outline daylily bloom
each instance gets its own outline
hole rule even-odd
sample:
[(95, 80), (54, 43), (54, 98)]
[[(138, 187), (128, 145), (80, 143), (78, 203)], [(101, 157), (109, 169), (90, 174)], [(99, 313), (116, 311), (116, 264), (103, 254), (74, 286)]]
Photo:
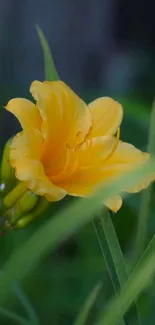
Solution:
[[(73, 196), (86, 197), (92, 195), (98, 186), (115, 178), (118, 178), (121, 174), (134, 168), (144, 163), (149, 159), (149, 155), (140, 151), (132, 145), (119, 140), (120, 132), (119, 128), (123, 117), (123, 110), (121, 105), (112, 99), (107, 97), (98, 98), (88, 105), (81, 99), (62, 81), (48, 82), (33, 81), (31, 85), (30, 90), (37, 104), (23, 98), (14, 98), (7, 104), (6, 109), (14, 114), (20, 122), (23, 130), (13, 138), (10, 148), (10, 165), (15, 168), (17, 180), (26, 182), (28, 188), (36, 194), (43, 196), (50, 201), (56, 201), (60, 200), (68, 194)], [(111, 210), (116, 211), (122, 206), (122, 200), (119, 195), (104, 202)], [(132, 192), (139, 191), (147, 186), (151, 180), (146, 180), (141, 184), (137, 184), (137, 187), (127, 191)]]

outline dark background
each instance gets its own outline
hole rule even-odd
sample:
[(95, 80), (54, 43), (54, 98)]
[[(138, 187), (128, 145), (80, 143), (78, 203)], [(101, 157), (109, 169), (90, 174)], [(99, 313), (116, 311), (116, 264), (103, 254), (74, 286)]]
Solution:
[[(95, 0), (64, 0), (44, 0), (23, 1), (17, 0), (0, 0), (0, 83), (2, 100), (1, 101), (2, 106), (6, 104), (9, 98), (19, 96), (29, 96), (28, 91), (29, 86), (32, 80), (37, 79), (44, 80), (43, 57), (38, 38), (35, 29), (35, 25), (39, 24), (46, 36), (51, 47), (54, 59), (61, 78), (76, 90), (79, 94), (83, 95), (86, 91), (94, 94), (94, 91), (99, 91), (103, 94), (115, 96), (128, 97), (133, 95), (142, 100), (147, 100), (151, 103), (154, 95), (155, 75), (155, 66), (154, 61), (155, 45), (154, 47), (155, 35), (154, 5), (152, 1)], [(5, 121), (5, 127), (14, 128), (11, 121), (9, 124), (10, 116)]]
[[(7, 113), (3, 108), (12, 97), (30, 97), (29, 86), (34, 79), (44, 80), (44, 74), (43, 55), (35, 27), (37, 23), (42, 29), (50, 45), (55, 63), (61, 79), (68, 83), (76, 92), (88, 102), (94, 98), (101, 95), (112, 96), (124, 104), (125, 116), (122, 128), (122, 134), (121, 138), (139, 146), (140, 149), (146, 149), (150, 110), (155, 92), (155, 26), (154, 11), (155, 7), (153, 1), (127, 0), (44, 0), (0, 0), (0, 89), (1, 123), (0, 133), (2, 150), (5, 141), (19, 130), (19, 125), (12, 115)], [(43, 325), (53, 324), (68, 325), (72, 323), (85, 298), (96, 283), (103, 282), (104, 290), (103, 302), (111, 295), (112, 291), (108, 275), (104, 269), (104, 264), (91, 223), (57, 250), (53, 256), (49, 254), (39, 267), (26, 280), (23, 286)], [(140, 202), (140, 195), (134, 195), (126, 201), (118, 215), (113, 215), (113, 219), (120, 242), (125, 254), (129, 252), (134, 236)], [(1, 267), (14, 248), (22, 244), (41, 223), (60, 207), (55, 203), (48, 214), (37, 223), (24, 230), (9, 234), (0, 239), (0, 259)], [(141, 301), (141, 310), (144, 316), (144, 325), (154, 321), (153, 304), (146, 294)], [(14, 293), (14, 300), (10, 302), (9, 307), (24, 316), (24, 311)], [(154, 233), (155, 225), (153, 212), (149, 222), (149, 237)], [(0, 316), (3, 325), (11, 323)], [(154, 212), (154, 196), (152, 202)], [(154, 286), (151, 294), (154, 296)], [(99, 303), (96, 308), (102, 308)]]

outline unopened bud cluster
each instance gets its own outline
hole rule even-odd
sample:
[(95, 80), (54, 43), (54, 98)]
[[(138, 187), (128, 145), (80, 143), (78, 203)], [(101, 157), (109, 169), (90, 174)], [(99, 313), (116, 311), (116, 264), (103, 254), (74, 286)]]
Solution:
[(3, 232), (15, 229), (23, 228), (27, 226), (28, 224), (32, 222), (40, 215), (45, 211), (49, 204), (45, 198), (37, 196), (28, 189), (26, 182), (19, 182), (15, 176), (14, 169), (10, 166), (9, 161), (9, 155), (11, 140), (13, 139), (9, 139), (5, 146), (3, 153), (1, 164), (1, 168), (0, 177), (1, 178), (0, 185), (0, 231)]

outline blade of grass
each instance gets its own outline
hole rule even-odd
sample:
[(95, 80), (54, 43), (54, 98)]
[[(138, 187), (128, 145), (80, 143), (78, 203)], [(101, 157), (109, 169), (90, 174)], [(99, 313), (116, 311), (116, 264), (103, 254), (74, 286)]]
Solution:
[(15, 324), (26, 325), (32, 325), (33, 323), (28, 322), (28, 321), (14, 313), (1, 307), (0, 308), (0, 313), (2, 316), (6, 316), (5, 317), (10, 319), (10, 320), (15, 322)]
[[(111, 261), (113, 268), (112, 272), (114, 272), (114, 276), (111, 272), (111, 277), (114, 287), (116, 290), (120, 287), (124, 286), (124, 285), (128, 279), (128, 277), (125, 265), (123, 256), (118, 240), (112, 221), (109, 213), (106, 209), (106, 213), (103, 214), (99, 219), (94, 221), (95, 233), (96, 231), (100, 244), (102, 248), (102, 253), (104, 257), (104, 259), (108, 261), (110, 257)], [(107, 246), (111, 256), (107, 254), (105, 249), (105, 245)]]
[(87, 320), (87, 319), (92, 308), (95, 303), (96, 300), (100, 290), (101, 290), (101, 284), (97, 284), (93, 289), (89, 295), (84, 303), (83, 307), (82, 308), (77, 316), (77, 318), (75, 320), (74, 325), (84, 325)]
[(17, 296), (20, 301), (20, 302), (23, 306), (27, 314), (29, 321), (30, 319), (31, 324), (35, 325), (39, 325), (40, 323), (38, 318), (34, 310), (34, 309), (29, 301), (27, 297), (21, 288), (16, 284), (14, 287), (15, 292)]
[(0, 304), (4, 303), (11, 293), (12, 285), (17, 281), (22, 279), (39, 263), (40, 259), (44, 257), (47, 252), (52, 251), (62, 241), (72, 234), (87, 223), (92, 220), (94, 213), (97, 217), (97, 213), (104, 200), (117, 194), (125, 187), (130, 187), (134, 186), (143, 179), (151, 175), (155, 170), (155, 163), (153, 159), (151, 162), (146, 164), (131, 172), (129, 172), (114, 181), (104, 185), (101, 189), (97, 191), (95, 195), (89, 199), (80, 199), (72, 203), (68, 207), (57, 213), (41, 227), (20, 247), (13, 253), (3, 267), (3, 272), (0, 278)]
[[(148, 227), (147, 223), (148, 219), (150, 202), (151, 198), (151, 192), (152, 186), (150, 185), (142, 194), (142, 198), (139, 216), (138, 217), (138, 222), (136, 238), (135, 242), (134, 253), (135, 251), (134, 261), (135, 265), (139, 259), (144, 251), (147, 239)], [(151, 118), (149, 133), (148, 150), (148, 151), (151, 155), (155, 155), (155, 101), (153, 104)]]
[(126, 284), (123, 288), (120, 294), (113, 299), (109, 304), (107, 308), (107, 310), (101, 312), (99, 319), (96, 323), (96, 325), (116, 325), (123, 316), (133, 302), (142, 291), (148, 286), (154, 275), (155, 271), (155, 254), (152, 254), (148, 256), (148, 257), (141, 266), (137, 268), (137, 269), (130, 278)]
[[(124, 259), (120, 245), (110, 216), (110, 214), (107, 209), (104, 214), (98, 219), (94, 221), (94, 226), (95, 230), (103, 256), (105, 262), (114, 288), (114, 291), (117, 292), (120, 288), (122, 289), (126, 283), (128, 279), (128, 274), (126, 268)], [(126, 318), (127, 322), (129, 318), (130, 322), (132, 316), (132, 323), (141, 324), (139, 312), (135, 302), (129, 314), (128, 314)], [(121, 319), (121, 324), (125, 324), (123, 319), (122, 321)]]
[[(96, 235), (102, 254), (105, 264), (115, 292), (117, 292), (117, 288), (119, 288), (119, 282), (116, 271), (112, 256), (110, 250), (105, 233), (102, 227), (102, 219), (100, 218), (101, 219), (93, 220), (93, 224)], [(119, 324), (121, 325), (125, 325), (125, 322), (122, 318)], [(104, 217), (106, 218), (108, 212), (106, 209), (105, 212)]]
[(56, 69), (52, 56), (50, 48), (43, 32), (39, 26), (36, 26), (36, 29), (39, 37), (43, 52), (44, 56), (45, 75), (45, 80), (49, 81), (53, 81), (60, 80), (59, 76)]
[(150, 255), (154, 253), (155, 253), (155, 234), (149, 243), (142, 256), (138, 262), (138, 263), (132, 273), (134, 273), (139, 266), (140, 268), (141, 263), (142, 265), (143, 263), (148, 257)]

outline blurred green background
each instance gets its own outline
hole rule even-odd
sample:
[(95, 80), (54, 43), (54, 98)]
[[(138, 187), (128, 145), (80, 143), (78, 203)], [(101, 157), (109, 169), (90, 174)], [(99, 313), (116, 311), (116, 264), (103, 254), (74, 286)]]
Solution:
[[(146, 151), (151, 108), (155, 92), (155, 61), (154, 57), (155, 25), (153, 14), (154, 5), (143, 4), (139, 1), (134, 2), (130, 1), (99, 0), (69, 1), (36, 1), (32, 3), (28, 0), (24, 2), (4, 0), (0, 2), (0, 72), (1, 128), (1, 153), (3, 148), (5, 141), (19, 130), (19, 126), (13, 117), (3, 109), (9, 99), (13, 97), (25, 97), (30, 98), (28, 91), (31, 81), (35, 79), (44, 80), (42, 53), (35, 27), (36, 22), (42, 27), (51, 47), (57, 68), (62, 79), (68, 83), (87, 103), (99, 96), (112, 96), (121, 102), (124, 107), (124, 118), (121, 130), (121, 139), (131, 143)], [(55, 324), (66, 325), (71, 324), (87, 296), (92, 289), (97, 283), (102, 282), (104, 290), (101, 298), (96, 304), (94, 312), (98, 311), (113, 293), (111, 283), (103, 261), (100, 249), (94, 232), (93, 225), (89, 224), (67, 241), (62, 243), (54, 254), (48, 254), (45, 259), (41, 261), (40, 266), (29, 275), (21, 286), (40, 319), (40, 324), (49, 325)], [(125, 200), (122, 208), (117, 214), (113, 214), (112, 217), (122, 249), (126, 257), (130, 257), (130, 253), (136, 232), (137, 219), (140, 205), (141, 194), (136, 194)], [(60, 203), (53, 204), (45, 215), (27, 229), (10, 233), (0, 238), (0, 267), (3, 272), (3, 265), (15, 248), (20, 246), (40, 225), (56, 211), (69, 203), (71, 199), (67, 198)], [(140, 300), (140, 309), (143, 316), (143, 325), (153, 323), (155, 316), (154, 306), (155, 300), (155, 285), (148, 290), (151, 295), (145, 293)], [(16, 292), (16, 283), (13, 289), (13, 298), (7, 304), (7, 308), (16, 312), (24, 317), (25, 311)], [(148, 241), (155, 232), (155, 220), (154, 216), (155, 198), (153, 193), (151, 201), (151, 211), (148, 222)], [(0, 324), (7, 325), (14, 323), (0, 314)]]

